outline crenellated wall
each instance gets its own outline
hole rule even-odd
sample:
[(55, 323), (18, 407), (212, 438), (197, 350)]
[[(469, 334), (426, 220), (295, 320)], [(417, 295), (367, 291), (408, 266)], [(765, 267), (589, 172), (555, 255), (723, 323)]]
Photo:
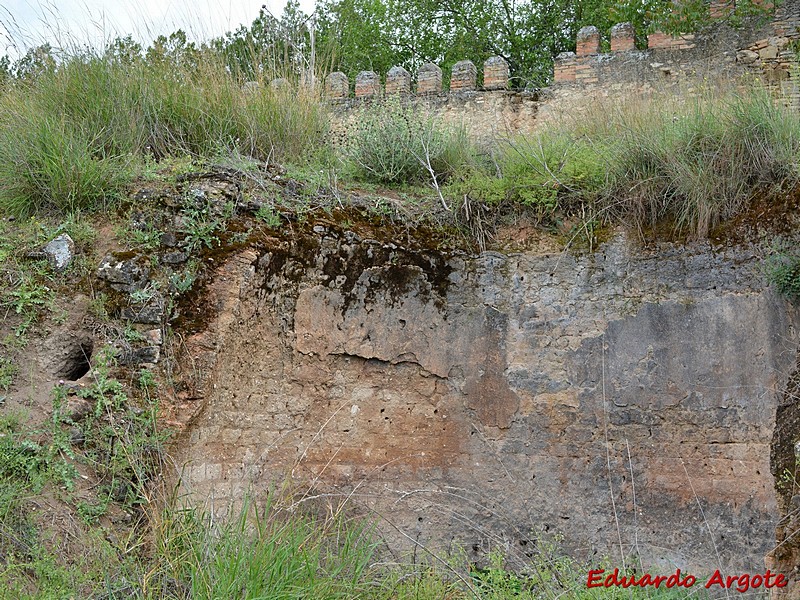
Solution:
[[(510, 89), (511, 74), (507, 61), (497, 55), (484, 61), (481, 89), (478, 68), (468, 59), (453, 65), (448, 90), (443, 87), (442, 69), (433, 63), (422, 64), (415, 76), (398, 65), (386, 73), (384, 86), (379, 74), (372, 71), (360, 72), (352, 84), (343, 72), (330, 73), (325, 79), (324, 92), (334, 110), (334, 130), (353, 119), (361, 106), (395, 96), (416, 104), (423, 110), (440, 115), (446, 123), (463, 123), (474, 138), (481, 140), (521, 133), (531, 133), (544, 124), (560, 119), (564, 114), (585, 111), (599, 99), (615, 101), (634, 96), (668, 90), (677, 95), (687, 96), (724, 82), (750, 86), (753, 77), (760, 79), (773, 88), (785, 102), (800, 107), (800, 93), (795, 75), (797, 62), (796, 41), (800, 39), (800, 0), (787, 0), (776, 9), (773, 20), (763, 26), (737, 29), (720, 22), (701, 33), (674, 36), (656, 31), (647, 35), (647, 49), (636, 48), (636, 31), (630, 23), (618, 23), (609, 32), (610, 52), (601, 52), (601, 32), (594, 26), (584, 27), (577, 35), (575, 52), (565, 52), (555, 57), (553, 85), (542, 90), (524, 91)], [(733, 1), (714, 0), (710, 6), (711, 16), (724, 17), (734, 8)]]

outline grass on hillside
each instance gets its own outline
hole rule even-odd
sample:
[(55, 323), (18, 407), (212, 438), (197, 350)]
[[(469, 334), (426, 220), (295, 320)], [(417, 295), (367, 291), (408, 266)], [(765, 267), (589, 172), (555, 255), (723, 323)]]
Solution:
[(127, 184), (146, 162), (173, 156), (215, 157), (242, 154), (262, 161), (296, 159), (310, 155), (320, 146), (328, 124), (322, 106), (311, 93), (272, 90), (266, 85), (248, 94), (228, 72), (221, 57), (210, 50), (152, 50), (140, 55), (116, 44), (101, 54), (88, 51), (74, 55), (59, 63), (45, 60), (18, 79), (6, 81), (0, 97), (0, 212), (23, 216), (43, 211), (66, 214), (79, 210), (95, 210), (110, 206), (123, 195)]
[(767, 91), (757, 87), (746, 91), (726, 90), (683, 100), (654, 97), (616, 106), (599, 106), (592, 112), (551, 124), (533, 136), (505, 139), (497, 156), (496, 173), (475, 171), (451, 183), (452, 192), (494, 205), (511, 204), (529, 206), (539, 214), (579, 212), (587, 219), (608, 223), (621, 222), (643, 229), (665, 223), (693, 237), (703, 238), (717, 225), (741, 213), (752, 199), (765, 197), (796, 185), (800, 179), (800, 115), (777, 104)]

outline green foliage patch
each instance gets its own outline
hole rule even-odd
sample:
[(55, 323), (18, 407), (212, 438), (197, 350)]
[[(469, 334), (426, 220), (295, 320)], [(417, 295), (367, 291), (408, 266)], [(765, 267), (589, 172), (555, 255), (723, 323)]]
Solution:
[(775, 286), (778, 291), (789, 299), (795, 300), (800, 299), (800, 253), (795, 242), (785, 238), (777, 238), (773, 243), (771, 252), (765, 262), (765, 271), (768, 281)]
[(256, 93), (244, 93), (240, 82), (228, 71), (219, 53), (208, 47), (196, 47), (180, 32), (158, 40), (146, 53), (130, 39), (116, 40), (102, 52), (80, 51), (58, 62), (50, 56), (49, 47), (40, 47), (39, 68), (24, 69), (19, 67), (0, 94), (0, 211), (17, 215), (28, 215), (43, 211), (66, 214), (79, 210), (97, 210), (114, 204), (124, 193), (134, 173), (147, 170), (152, 161), (175, 156), (211, 157), (234, 153), (258, 159), (299, 157), (320, 144), (326, 128), (324, 111), (314, 95), (262, 88)]
[(439, 120), (422, 112), (415, 107), (396, 99), (389, 99), (383, 103), (368, 107), (359, 112), (353, 124), (349, 126), (341, 151), (346, 162), (354, 171), (356, 175), (366, 180), (384, 184), (396, 184), (420, 182), (433, 177), (446, 177), (464, 164), (469, 162), (472, 146), (461, 129), (446, 126)]

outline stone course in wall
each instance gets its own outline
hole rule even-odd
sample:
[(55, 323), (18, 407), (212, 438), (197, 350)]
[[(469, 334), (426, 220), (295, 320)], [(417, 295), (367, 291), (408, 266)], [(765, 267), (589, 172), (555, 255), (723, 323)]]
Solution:
[(734, 8), (734, 4), (733, 0), (711, 0), (709, 6), (709, 14), (713, 19), (724, 18), (730, 15)]
[[(384, 528), (390, 544), (401, 552), (409, 539), (436, 547), (457, 540), (475, 560), (501, 542), (518, 549), (534, 543), (538, 532), (564, 535), (564, 549), (582, 556), (588, 547), (599, 556), (613, 556), (620, 543), (648, 568), (704, 574), (719, 566), (732, 572), (757, 572), (773, 543), (778, 510), (769, 460), (775, 411), (795, 360), (800, 319), (797, 309), (764, 288), (759, 258), (750, 245), (727, 247), (661, 245), (647, 250), (619, 235), (591, 255), (486, 252), (475, 256), (409, 249), (319, 225), (311, 232), (236, 257), (221, 267), (209, 286), (208, 333), (187, 338), (185, 346), (205, 378), (204, 405), (186, 441), (184, 489), (201, 502), (212, 498), (218, 510), (245, 493), (264, 494), (284, 475), (319, 486), (319, 492), (365, 504), (404, 532)], [(715, 537), (702, 534), (711, 522)]]
[(655, 32), (648, 35), (648, 48), (655, 50), (688, 50), (696, 47), (694, 34), (671, 35), (661, 32)]

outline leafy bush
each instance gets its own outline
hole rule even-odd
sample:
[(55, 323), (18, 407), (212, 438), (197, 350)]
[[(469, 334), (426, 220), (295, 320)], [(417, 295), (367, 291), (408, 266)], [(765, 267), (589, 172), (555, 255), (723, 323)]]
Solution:
[(358, 113), (355, 122), (346, 133), (346, 139), (342, 149), (345, 159), (362, 178), (380, 183), (391, 184), (420, 182), (428, 179), (432, 176), (445, 177), (469, 161), (472, 148), (463, 130), (447, 127), (439, 120), (395, 99), (390, 99), (384, 103), (371, 106)]
[(524, 139), (510, 145), (501, 163), (504, 174), (514, 187), (516, 199), (524, 205), (554, 207), (558, 198), (584, 198), (598, 194), (608, 184), (608, 159), (601, 156), (596, 147), (581, 139), (559, 132), (548, 131), (529, 139)]
[[(65, 437), (55, 435), (46, 443), (39, 440), (31, 432), (24, 429), (20, 418), (13, 415), (0, 418), (0, 485), (17, 485), (21, 488), (29, 487), (38, 491), (49, 480), (71, 490), (78, 473), (74, 466), (65, 460), (64, 456), (71, 457), (71, 451)], [(53, 403), (59, 402), (57, 397)]]

